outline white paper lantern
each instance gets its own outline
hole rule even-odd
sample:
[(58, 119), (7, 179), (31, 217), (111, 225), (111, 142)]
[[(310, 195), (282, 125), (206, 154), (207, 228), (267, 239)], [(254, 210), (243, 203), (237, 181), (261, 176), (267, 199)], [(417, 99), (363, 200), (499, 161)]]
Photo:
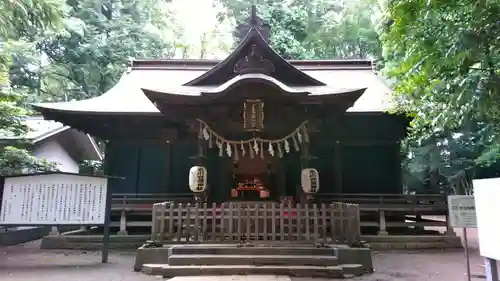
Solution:
[(205, 190), (207, 186), (207, 171), (205, 167), (199, 166), (194, 166), (190, 169), (189, 174), (189, 186), (191, 190), (192, 191), (197, 193), (205, 191)]
[(304, 192), (307, 193), (313, 194), (318, 192), (319, 190), (320, 185), (319, 180), (319, 174), (317, 170), (312, 168), (306, 168), (301, 171), (301, 185)]

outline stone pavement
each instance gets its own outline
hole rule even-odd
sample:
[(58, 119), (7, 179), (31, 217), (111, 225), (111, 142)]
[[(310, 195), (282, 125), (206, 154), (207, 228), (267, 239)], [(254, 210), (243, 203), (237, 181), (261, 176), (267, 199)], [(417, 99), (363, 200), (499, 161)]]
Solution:
[(252, 276), (210, 276), (188, 277), (175, 277), (168, 280), (171, 281), (227, 281), (291, 281), (291, 278), (287, 276), (267, 275), (254, 275)]
[[(35, 243), (19, 246), (0, 248), (0, 281), (142, 281), (158, 281), (163, 279), (146, 275), (132, 271), (135, 256), (134, 252), (123, 253), (115, 252), (110, 253), (110, 263), (104, 265), (100, 263), (100, 252), (40, 250)], [(465, 261), (463, 252), (459, 250), (446, 251), (412, 251), (374, 252), (373, 257), (376, 269), (374, 274), (348, 279), (354, 281), (448, 281), (465, 280)], [(332, 279), (291, 278), (286, 276), (221, 276), (215, 277), (202, 276), (198, 277), (177, 277), (170, 280), (181, 281), (324, 281)], [(472, 274), (484, 274), (484, 270), (481, 266), (482, 260), (474, 249), (471, 253)]]
[[(35, 246), (27, 244), (26, 246), (17, 246), (0, 248), (0, 281), (69, 281), (144, 281), (163, 280), (157, 277), (149, 276), (133, 271), (132, 267), (136, 253), (130, 252), (121, 253), (115, 252), (110, 253), (109, 264), (101, 264), (100, 259), (100, 252), (39, 250)], [(293, 281), (287, 276), (264, 275), (262, 276), (210, 276), (188, 277), (176, 277), (169, 280), (176, 281)]]

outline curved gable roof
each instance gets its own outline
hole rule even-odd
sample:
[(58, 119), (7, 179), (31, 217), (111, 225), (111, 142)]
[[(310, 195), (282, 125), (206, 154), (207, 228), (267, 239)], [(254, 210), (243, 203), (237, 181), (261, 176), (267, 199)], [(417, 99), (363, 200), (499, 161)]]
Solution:
[(224, 60), (202, 75), (184, 84), (184, 86), (220, 86), (240, 74), (255, 73), (260, 73), (265, 74), (289, 86), (325, 86), (326, 84), (310, 76), (298, 69), (283, 58), (272, 49), (256, 29), (250, 29), (246, 37), (230, 55)]

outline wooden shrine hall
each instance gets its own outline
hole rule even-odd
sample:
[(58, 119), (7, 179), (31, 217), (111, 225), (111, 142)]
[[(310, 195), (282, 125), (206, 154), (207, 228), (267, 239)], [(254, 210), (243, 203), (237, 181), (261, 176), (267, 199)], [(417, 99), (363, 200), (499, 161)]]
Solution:
[(223, 202), (235, 200), (301, 200), (306, 195), (320, 196), (329, 193), (367, 193), (400, 194), (402, 190), (400, 140), (405, 137), (408, 120), (405, 116), (388, 114), (390, 89), (374, 74), (372, 62), (368, 60), (287, 60), (275, 52), (269, 45), (271, 29), (254, 12), (245, 23), (238, 27), (238, 44), (229, 56), (222, 61), (204, 60), (134, 60), (115, 86), (101, 96), (85, 100), (67, 102), (38, 104), (34, 106), (46, 119), (55, 120), (106, 141), (105, 174), (126, 178), (111, 187), (114, 193), (172, 194), (201, 193), (208, 202)]

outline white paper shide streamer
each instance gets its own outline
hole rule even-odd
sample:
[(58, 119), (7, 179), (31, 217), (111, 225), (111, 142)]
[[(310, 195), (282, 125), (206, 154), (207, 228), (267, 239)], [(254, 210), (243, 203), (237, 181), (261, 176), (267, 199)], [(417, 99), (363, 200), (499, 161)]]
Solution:
[(265, 152), (271, 156), (276, 156), (283, 157), (285, 153), (289, 153), (293, 151), (300, 152), (300, 146), (309, 142), (309, 138), (306, 125), (307, 125), (307, 121), (305, 121), (289, 134), (279, 139), (266, 139), (257, 137), (245, 140), (229, 140), (224, 138), (207, 125), (203, 120), (197, 119), (200, 125), (200, 137), (211, 144), (215, 142), (219, 152), (219, 156), (227, 155), (229, 158), (234, 157), (236, 161), (241, 157), (248, 157), (252, 158), (257, 157), (264, 157)]

